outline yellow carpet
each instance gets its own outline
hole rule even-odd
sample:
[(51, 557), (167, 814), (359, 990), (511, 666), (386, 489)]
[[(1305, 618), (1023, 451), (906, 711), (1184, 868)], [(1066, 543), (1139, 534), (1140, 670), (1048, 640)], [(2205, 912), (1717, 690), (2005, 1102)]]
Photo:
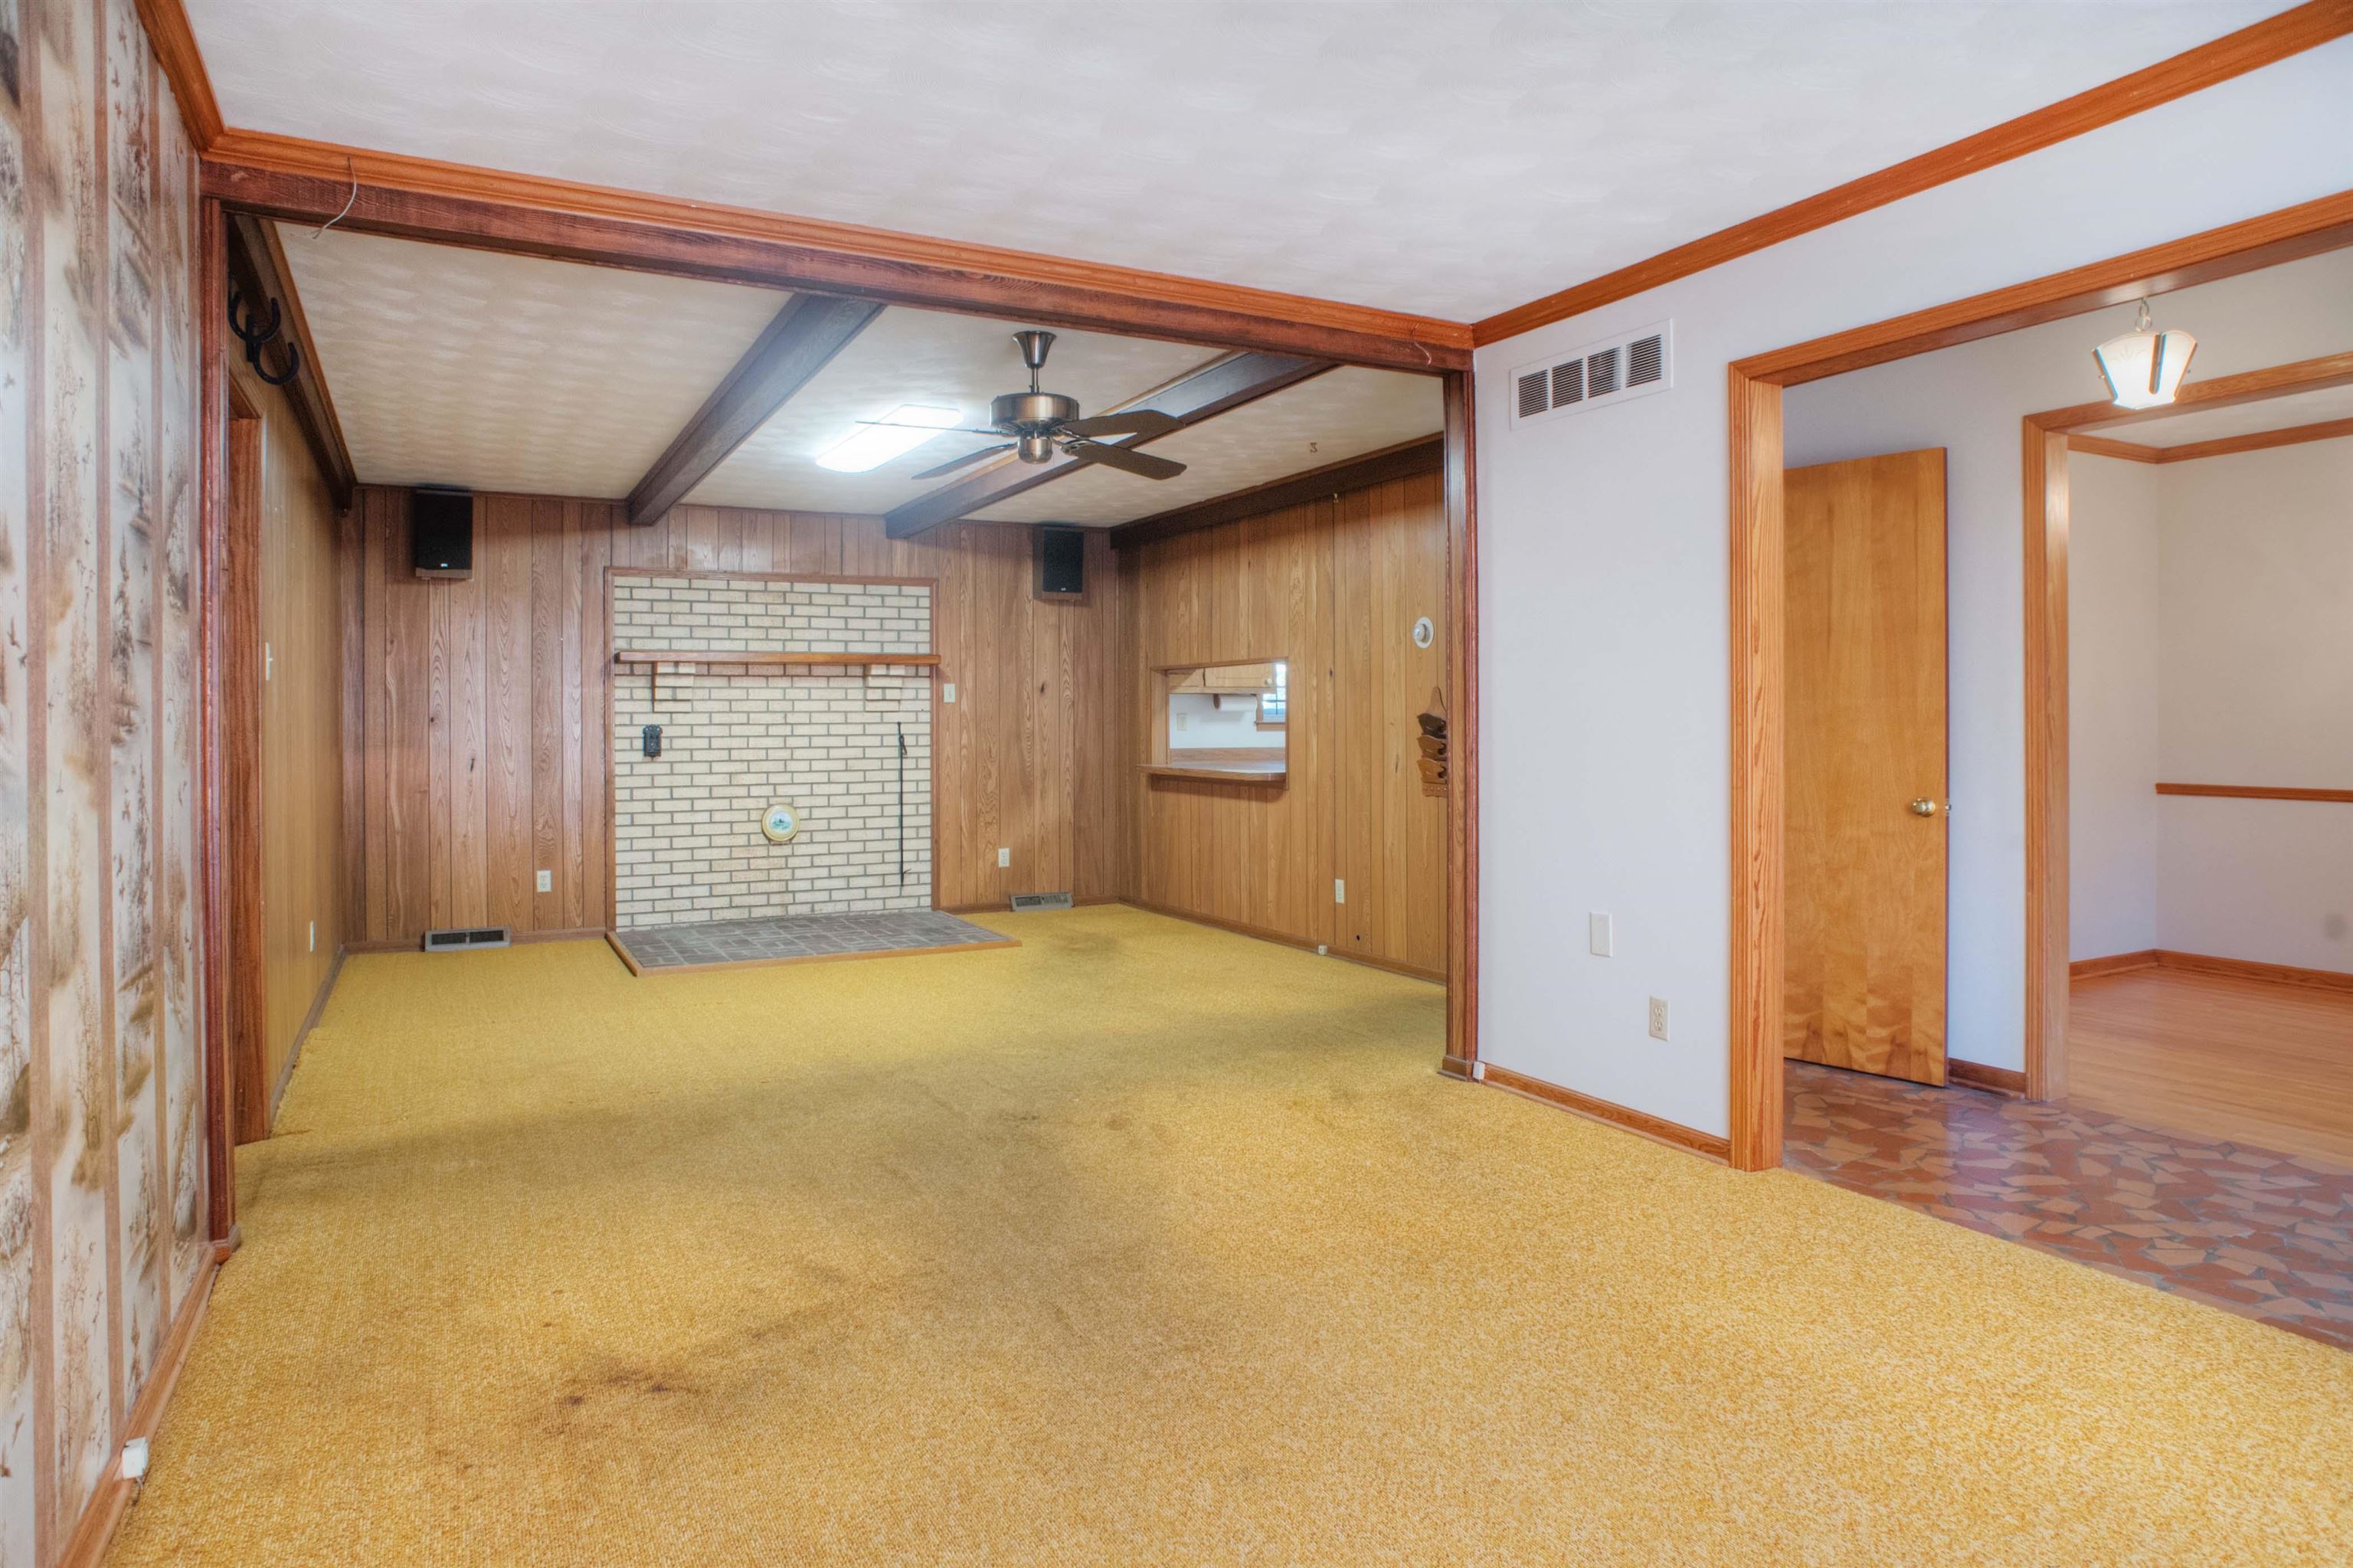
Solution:
[(245, 1248), (226, 1268), (116, 1564), (2344, 1564), (2353, 1553), (2353, 1355), (1789, 1174), (1744, 1176), (1504, 1092), (1440, 1079), (1441, 996), (1430, 986), (1120, 908), (991, 919), (1019, 949), (632, 979), (599, 943), (353, 959), (291, 1084), (276, 1140), (242, 1154)]

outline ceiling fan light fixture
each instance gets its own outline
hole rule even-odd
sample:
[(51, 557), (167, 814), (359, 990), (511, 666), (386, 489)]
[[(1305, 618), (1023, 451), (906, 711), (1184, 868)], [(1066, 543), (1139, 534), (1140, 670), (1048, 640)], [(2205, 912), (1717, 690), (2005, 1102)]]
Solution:
[(815, 457), (818, 465), (834, 471), (867, 472), (926, 443), (942, 431), (956, 427), (961, 417), (957, 409), (919, 405), (901, 405), (878, 420), (863, 421), (849, 435)]
[(2139, 306), (2136, 330), (2104, 343), (2094, 350), (2094, 356), (2116, 405), (2131, 410), (2173, 404), (2197, 344), (2193, 334), (2176, 328), (2160, 333), (2151, 330), (2150, 313), (2146, 300)]

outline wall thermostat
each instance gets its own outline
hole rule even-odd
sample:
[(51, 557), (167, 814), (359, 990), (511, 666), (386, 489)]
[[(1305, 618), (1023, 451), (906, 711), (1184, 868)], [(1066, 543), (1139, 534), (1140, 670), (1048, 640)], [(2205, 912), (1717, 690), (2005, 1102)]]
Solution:
[(800, 823), (797, 808), (787, 803), (776, 803), (768, 807), (764, 813), (761, 824), (762, 832), (772, 842), (784, 842), (792, 840), (797, 832)]
[(1429, 649), (1434, 639), (1434, 626), (1431, 618), (1426, 616), (1417, 619), (1410, 633), (1415, 646), (1420, 649)]

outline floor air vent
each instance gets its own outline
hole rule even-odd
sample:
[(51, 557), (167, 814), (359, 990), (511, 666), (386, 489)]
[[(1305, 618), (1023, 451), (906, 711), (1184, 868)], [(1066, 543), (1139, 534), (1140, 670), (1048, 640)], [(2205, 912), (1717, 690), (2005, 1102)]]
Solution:
[(1672, 384), (1672, 323), (1667, 321), (1587, 345), (1569, 357), (1525, 366), (1513, 372), (1516, 394), (1512, 422), (1515, 426), (1535, 419), (1610, 405), (1669, 388)]
[(1067, 892), (1018, 894), (1011, 896), (1011, 906), (1014, 911), (1063, 910), (1072, 908), (1072, 895)]
[(435, 929), (426, 932), (423, 949), (429, 952), (458, 951), (486, 948), (504, 948), (511, 945), (510, 929), (502, 927)]

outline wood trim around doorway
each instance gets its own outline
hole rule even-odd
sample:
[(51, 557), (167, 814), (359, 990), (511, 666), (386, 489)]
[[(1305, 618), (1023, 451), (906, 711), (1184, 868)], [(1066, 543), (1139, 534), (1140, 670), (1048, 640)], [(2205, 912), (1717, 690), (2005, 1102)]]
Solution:
[[(1730, 602), (1731, 882), (1730, 1164), (1740, 1170), (1775, 1169), (1780, 1158), (1781, 1092), (1779, 1031), (1784, 954), (1782, 789), (1785, 700), (1782, 679), (1781, 405), (1784, 387), (2353, 245), (2353, 190), (2169, 242), (1736, 362), (1728, 368)], [(2028, 993), (2023, 1029), (2028, 1094), (2043, 1098), (2063, 1090), (2066, 1001), (2065, 432), (2029, 418), (2023, 455), (2027, 769)]]

